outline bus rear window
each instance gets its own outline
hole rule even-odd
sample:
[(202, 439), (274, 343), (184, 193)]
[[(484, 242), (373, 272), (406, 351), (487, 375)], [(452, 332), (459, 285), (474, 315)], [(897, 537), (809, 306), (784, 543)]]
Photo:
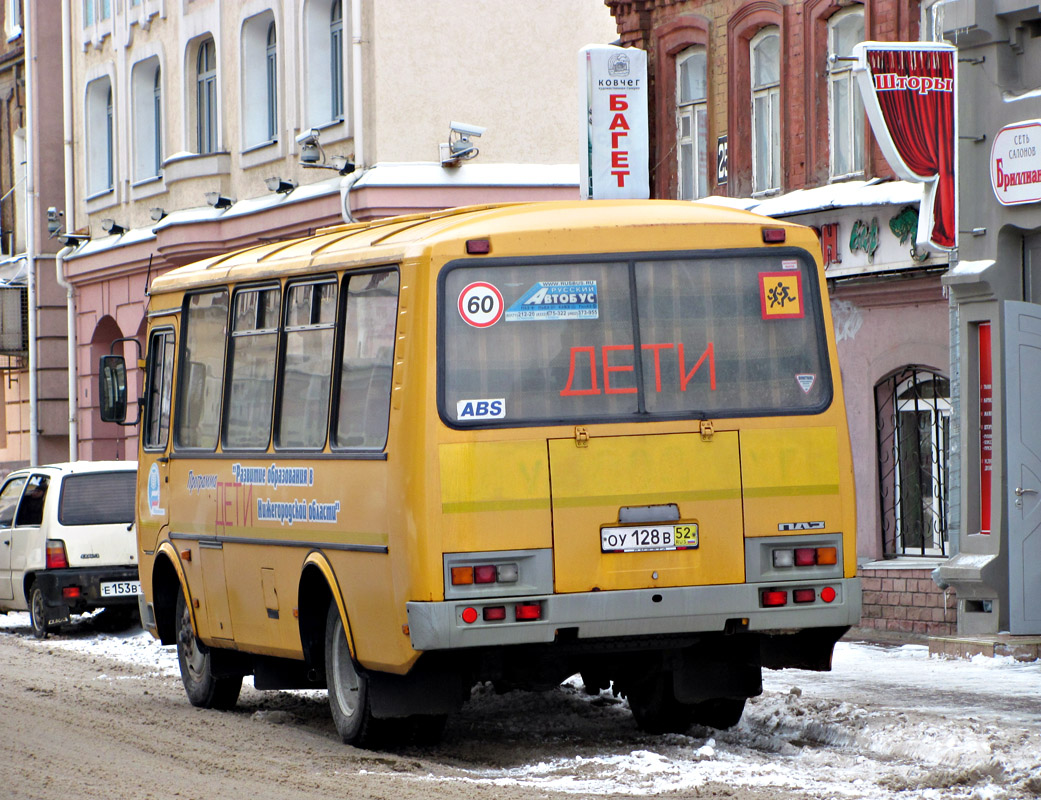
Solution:
[(749, 416), (821, 412), (830, 402), (832, 391), (815, 264), (803, 251), (768, 250), (562, 263), (508, 263), (449, 266), (442, 276), (439, 398), (443, 419), (454, 425), (519, 425), (593, 420)]

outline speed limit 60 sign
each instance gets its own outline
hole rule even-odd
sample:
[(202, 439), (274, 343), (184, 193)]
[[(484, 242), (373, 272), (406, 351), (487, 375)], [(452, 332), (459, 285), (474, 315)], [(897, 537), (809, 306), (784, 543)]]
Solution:
[(484, 328), (492, 326), (502, 317), (504, 309), (504, 302), (501, 292), (493, 285), (486, 282), (475, 282), (469, 284), (460, 292), (458, 300), (458, 308), (460, 315), (465, 322), (473, 327)]

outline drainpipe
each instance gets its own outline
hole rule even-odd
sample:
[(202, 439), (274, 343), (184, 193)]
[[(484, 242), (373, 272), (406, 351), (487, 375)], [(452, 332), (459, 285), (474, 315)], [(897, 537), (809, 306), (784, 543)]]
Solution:
[(37, 325), (36, 245), (35, 166), (35, 101), (34, 97), (35, 81), (35, 49), (33, 41), (35, 30), (33, 15), (33, 3), (24, 3), (26, 130), (25, 200), (28, 325), (29, 417), (29, 466), (37, 466), (39, 462), (38, 376)]
[[(74, 210), (73, 134), (72, 74), (71, 57), (71, 19), (70, 0), (63, 0), (62, 7), (63, 79), (63, 122), (64, 188), (66, 225), (73, 230)], [(78, 460), (78, 411), (76, 318), (73, 286), (64, 277), (64, 259), (73, 251), (73, 247), (65, 247), (55, 255), (56, 276), (58, 284), (65, 289), (67, 310), (68, 420), (69, 460)]]
[(352, 107), (355, 170), (341, 182), (341, 206), (344, 219), (349, 223), (355, 222), (350, 205), (350, 195), (354, 186), (367, 170), (365, 155), (363, 80), (362, 75), (363, 51), (362, 22), (362, 2), (355, 0), (351, 3)]

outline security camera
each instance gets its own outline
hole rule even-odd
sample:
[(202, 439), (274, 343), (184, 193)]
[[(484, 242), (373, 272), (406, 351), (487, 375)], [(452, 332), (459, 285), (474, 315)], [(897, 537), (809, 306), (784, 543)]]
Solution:
[(486, 128), (461, 122), (451, 122), (450, 127), (451, 131), (460, 135), (465, 138), (470, 136), (479, 137), (485, 132)]

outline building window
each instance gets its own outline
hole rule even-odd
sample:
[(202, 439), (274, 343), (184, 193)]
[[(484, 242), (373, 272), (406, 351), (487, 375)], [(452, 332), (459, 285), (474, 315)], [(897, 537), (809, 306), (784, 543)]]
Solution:
[(272, 12), (266, 11), (245, 21), (242, 31), (242, 69), (244, 94), (256, 101), (242, 104), (243, 144), (247, 149), (277, 141), (279, 128), (278, 107), (278, 76), (277, 31)]
[(113, 98), (110, 79), (106, 76), (92, 81), (87, 85), (86, 112), (87, 142), (86, 176), (87, 180), (87, 191), (89, 196), (111, 191), (114, 185), (114, 147)]
[(268, 25), (266, 54), (267, 124), (268, 138), (274, 141), (277, 137), (277, 49), (276, 28), (273, 21)]
[(940, 374), (922, 367), (908, 366), (877, 385), (875, 390), (879, 475), (879, 493), (884, 555), (891, 557), (905, 555), (930, 556), (947, 556), (949, 492), (950, 396), (949, 380)]
[(304, 48), (308, 78), (304, 86), (306, 105), (305, 116), (306, 128), (321, 127), (344, 120), (345, 99), (343, 5), (341, 0), (309, 0), (305, 6), (304, 29), (305, 40)]
[(775, 191), (780, 188), (780, 42), (779, 28), (771, 26), (763, 29), (750, 40), (750, 49), (752, 121), (753, 193), (760, 194)]
[(690, 200), (708, 196), (707, 108), (707, 55), (704, 47), (699, 46), (683, 51), (676, 60), (677, 78), (677, 139), (679, 199)]
[(159, 176), (162, 165), (162, 99), (161, 76), (158, 58), (152, 57), (135, 65), (132, 72), (131, 85), (133, 110), (134, 180), (138, 181)]
[(833, 15), (828, 22), (829, 55), (828, 68), (831, 171), (831, 179), (841, 179), (864, 174), (864, 110), (861, 98), (853, 77), (852, 62), (837, 60), (833, 57), (848, 57), (852, 51), (853, 46), (864, 39), (864, 14), (860, 8), (851, 8)]
[(95, 20), (95, 0), (84, 0), (83, 4), (84, 24), (85, 27), (93, 25)]
[(22, 4), (22, 0), (5, 0), (5, 32), (9, 41), (18, 38), (22, 33), (22, 17), (23, 11)]
[(197, 101), (196, 105), (197, 121), (197, 147), (200, 154), (214, 153), (217, 149), (217, 66), (214, 40), (208, 37), (199, 46), (197, 58)]

